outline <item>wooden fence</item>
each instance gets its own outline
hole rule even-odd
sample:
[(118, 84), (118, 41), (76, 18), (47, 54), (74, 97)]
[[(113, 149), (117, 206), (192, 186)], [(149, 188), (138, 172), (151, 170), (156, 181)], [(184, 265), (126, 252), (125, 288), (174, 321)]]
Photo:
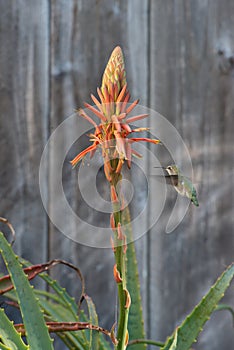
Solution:
[[(93, 248), (76, 243), (64, 236), (51, 222), (42, 204), (39, 187), (39, 165), (43, 150), (50, 135), (76, 108), (81, 107), (84, 101), (90, 101), (90, 92), (95, 92), (112, 49), (118, 44), (124, 50), (128, 82), (133, 98), (141, 98), (141, 103), (161, 113), (176, 127), (188, 147), (193, 163), (194, 174), (199, 181), (199, 209), (191, 206), (184, 219), (173, 234), (167, 235), (164, 231), (164, 223), (154, 225), (145, 236), (136, 241), (140, 272), (145, 320), (148, 336), (162, 341), (196, 304), (227, 265), (234, 261), (234, 190), (234, 149), (233, 145), (234, 121), (234, 4), (232, 0), (165, 1), (119, 0), (34, 0), (6, 1), (0, 0), (0, 120), (1, 192), (0, 214), (11, 221), (17, 231), (16, 252), (36, 264), (54, 258), (66, 259), (80, 267), (86, 279), (87, 291), (96, 303), (101, 325), (110, 328), (114, 321), (116, 291), (112, 276), (113, 258), (111, 249)], [(210, 350), (230, 349), (234, 342), (234, 332), (230, 315), (223, 311), (215, 314), (207, 324), (195, 348)], [(157, 183), (149, 178), (149, 196), (140, 177), (132, 178), (137, 194), (135, 209), (141, 206), (145, 199), (149, 205), (149, 218), (157, 206)], [(76, 172), (67, 167), (64, 176), (64, 184), (70, 199), (79, 211), (85, 210), (76, 188)], [(75, 297), (79, 292), (79, 286), (74, 275), (61, 267), (54, 274)], [(54, 173), (52, 152), (48, 170), (48, 198)], [(233, 283), (223, 301), (234, 306)], [(174, 191), (169, 190), (166, 204), (167, 214), (176, 196)], [(143, 161), (149, 172), (154, 167), (147, 155)], [(149, 125), (153, 130), (157, 130), (157, 120), (150, 118)], [(147, 217), (142, 223), (142, 231), (147, 230)], [(71, 231), (77, 229), (71, 221), (68, 226)], [(100, 217), (94, 215), (94, 225), (100, 221)], [(89, 220), (93, 214), (88, 212)]]

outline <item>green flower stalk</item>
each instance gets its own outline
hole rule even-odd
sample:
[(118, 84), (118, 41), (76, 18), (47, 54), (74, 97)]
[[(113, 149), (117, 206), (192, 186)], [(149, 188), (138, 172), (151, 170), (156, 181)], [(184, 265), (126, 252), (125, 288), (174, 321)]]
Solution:
[(124, 199), (121, 190), (120, 181), (122, 178), (121, 170), (125, 160), (129, 169), (131, 166), (132, 155), (140, 156), (132, 147), (133, 143), (141, 141), (157, 144), (160, 142), (156, 139), (131, 137), (133, 133), (141, 132), (147, 130), (147, 128), (132, 129), (130, 124), (138, 120), (146, 118), (148, 114), (143, 114), (135, 116), (128, 116), (140, 100), (136, 100), (130, 104), (130, 94), (127, 89), (126, 75), (123, 54), (120, 47), (116, 47), (112, 53), (103, 75), (102, 84), (101, 89), (97, 89), (99, 100), (91, 94), (95, 107), (85, 102), (84, 106), (98, 118), (99, 123), (97, 123), (82, 109), (79, 110), (79, 115), (87, 120), (94, 126), (95, 130), (90, 136), (91, 145), (76, 156), (71, 162), (73, 168), (88, 152), (92, 157), (99, 146), (102, 150), (102, 154), (104, 162), (104, 170), (106, 178), (110, 184), (111, 199), (113, 208), (113, 212), (110, 219), (110, 224), (113, 231), (112, 245), (115, 258), (115, 263), (113, 271), (115, 280), (118, 287), (119, 311), (117, 337), (118, 343), (115, 348), (118, 350), (124, 350), (128, 343), (128, 318), (131, 301), (131, 297), (127, 288), (126, 265), (127, 238), (124, 232), (122, 215), (124, 206)]

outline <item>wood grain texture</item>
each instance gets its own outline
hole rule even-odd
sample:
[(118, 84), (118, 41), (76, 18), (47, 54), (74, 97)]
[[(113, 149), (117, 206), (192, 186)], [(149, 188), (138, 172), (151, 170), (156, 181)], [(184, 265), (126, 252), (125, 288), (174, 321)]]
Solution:
[(42, 150), (48, 134), (49, 78), (48, 72), (49, 66), (49, 44), (48, 31), (49, 21), (47, 1), (37, 2), (34, 6), (27, 1), (15, 2), (1, 2), (0, 39), (1, 50), (0, 63), (1, 74), (0, 79), (1, 83), (0, 90), (1, 97), (0, 122), (1, 162), (5, 165), (1, 167), (1, 215), (7, 217), (12, 223), (16, 230), (17, 239), (16, 246), (17, 252), (35, 263), (45, 260), (47, 255), (47, 219), (40, 198), (38, 178), (38, 172)]
[[(200, 204), (199, 209), (191, 207), (185, 218), (174, 234), (166, 236), (159, 227), (152, 230), (150, 238), (151, 252), (149, 258), (151, 266), (150, 286), (151, 318), (151, 336), (164, 339), (193, 307), (221, 272), (233, 259), (233, 248), (234, 244), (232, 211), (233, 207), (233, 146), (232, 136), (233, 126), (233, 69), (223, 73), (218, 52), (221, 48), (225, 52), (223, 60), (228, 60), (229, 55), (234, 52), (233, 42), (234, 18), (227, 15), (234, 12), (233, 3), (228, 1), (198, 2), (179, 1), (174, 3), (164, 2), (151, 2), (151, 42), (150, 46), (151, 94), (150, 105), (168, 118), (177, 128), (189, 148), (192, 159), (195, 176), (201, 181), (199, 194)], [(206, 330), (200, 338), (197, 348), (211, 347), (215, 349), (230, 347), (234, 340), (227, 315), (219, 314), (206, 326)], [(230, 293), (225, 300), (233, 303)], [(156, 296), (160, 303), (153, 303)], [(173, 203), (168, 202), (168, 211)], [(152, 196), (152, 210), (154, 200)]]
[[(233, 259), (234, 235), (233, 228), (234, 220), (232, 215), (234, 203), (233, 187), (234, 179), (233, 163), (234, 99), (233, 61), (234, 49), (234, 6), (232, 0), (196, 1), (180, 0), (176, 1), (66, 0), (31, 2), (25, 0), (8, 2), (0, 1), (0, 72), (0, 116), (1, 178), (1, 215), (7, 217), (15, 227), (17, 232), (16, 251), (21, 255), (35, 263), (51, 258), (65, 259), (79, 266), (85, 275), (88, 293), (96, 303), (101, 326), (110, 328), (115, 320), (116, 287), (112, 277), (113, 257), (111, 250), (93, 248), (76, 243), (65, 237), (49, 220), (41, 202), (38, 181), (38, 171), (42, 152), (48, 138), (57, 127), (85, 101), (90, 102), (90, 93), (95, 93), (111, 51), (116, 45), (120, 45), (124, 51), (128, 82), (133, 99), (140, 97), (142, 105), (147, 105), (165, 116), (178, 130), (189, 149), (196, 181), (200, 182), (199, 187), (200, 208), (190, 207), (183, 221), (173, 234), (165, 235), (165, 225), (176, 197), (174, 190), (169, 188), (163, 218), (150, 231), (136, 242), (142, 287), (144, 311), (148, 336), (162, 341), (196, 304), (222, 271)], [(135, 202), (131, 207), (133, 218), (144, 206), (145, 202), (149, 203), (149, 216), (153, 215), (159, 203), (160, 187), (153, 177), (147, 177), (154, 165), (151, 150), (165, 166), (169, 160), (168, 154), (158, 146), (145, 149), (142, 164), (148, 184), (140, 177), (139, 169), (133, 167), (132, 183), (136, 192)], [(77, 170), (71, 170), (68, 160), (90, 143), (85, 135), (67, 153), (62, 172), (62, 181), (67, 198), (72, 207), (84, 220), (97, 226), (97, 232), (108, 225), (108, 215), (97, 212), (84, 203), (77, 185)], [(234, 342), (232, 325), (229, 314), (222, 312), (213, 315), (196, 347), (209, 350), (229, 349)], [(66, 131), (61, 143), (50, 151), (47, 186), (50, 211), (57, 198), (55, 184), (57, 156), (63, 153), (76, 130)], [(64, 267), (56, 270), (52, 273), (75, 297), (79, 297), (80, 287), (75, 275)], [(102, 197), (108, 199), (108, 186), (101, 170), (97, 179)], [(84, 225), (76, 226), (73, 221), (68, 222), (64, 213), (64, 220), (69, 231), (78, 235), (83, 233)], [(157, 132), (157, 120), (151, 118), (143, 122)], [(233, 284), (224, 301), (233, 305)], [(183, 159), (175, 145), (176, 158), (183, 168)], [(147, 218), (141, 222), (142, 230), (146, 231), (149, 222)], [(84, 180), (90, 186), (90, 174)], [(55, 349), (65, 349), (58, 342)]]

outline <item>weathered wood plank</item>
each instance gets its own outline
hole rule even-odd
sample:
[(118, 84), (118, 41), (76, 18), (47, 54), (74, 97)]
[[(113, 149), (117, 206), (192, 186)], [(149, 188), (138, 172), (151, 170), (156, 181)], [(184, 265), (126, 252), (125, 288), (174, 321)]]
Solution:
[[(193, 162), (195, 177), (202, 181), (199, 192), (200, 208), (191, 207), (182, 223), (172, 235), (165, 235), (163, 224), (156, 226), (150, 237), (150, 282), (151, 324), (150, 333), (151, 337), (164, 339), (193, 307), (208, 289), (225, 266), (233, 260), (233, 248), (234, 244), (232, 211), (234, 206), (233, 197), (233, 152), (231, 152), (233, 123), (233, 91), (234, 85), (231, 68), (225, 73), (220, 70), (218, 50), (222, 49), (227, 61), (234, 51), (233, 43), (234, 23), (233, 19), (234, 7), (232, 1), (204, 1), (190, 2), (186, 1), (168, 2), (155, 2), (151, 1), (151, 42), (150, 46), (151, 58), (151, 106), (164, 115), (175, 125), (189, 148)], [(234, 340), (226, 315), (219, 314), (214, 317), (199, 340), (198, 347), (210, 349), (229, 348)], [(152, 179), (151, 190), (156, 194), (156, 184)], [(166, 214), (173, 204), (168, 201)], [(154, 200), (152, 196), (152, 210), (154, 210)], [(230, 295), (225, 300), (232, 302)], [(183, 166), (183, 159), (177, 157)], [(168, 193), (173, 197), (173, 190)], [(156, 127), (156, 123), (151, 126)]]
[(47, 254), (47, 219), (40, 198), (38, 175), (41, 154), (47, 137), (49, 79), (48, 75), (49, 63), (49, 41), (48, 32), (49, 18), (47, 1), (44, 0), (33, 4), (27, 1), (15, 2), (0, 2), (0, 43), (1, 47), (0, 62), (1, 81), (0, 90), (1, 97), (0, 120), (1, 126), (0, 131), (1, 165), (1, 215), (7, 217), (12, 223), (15, 228), (17, 237), (15, 245), (16, 252), (35, 263), (46, 260)]

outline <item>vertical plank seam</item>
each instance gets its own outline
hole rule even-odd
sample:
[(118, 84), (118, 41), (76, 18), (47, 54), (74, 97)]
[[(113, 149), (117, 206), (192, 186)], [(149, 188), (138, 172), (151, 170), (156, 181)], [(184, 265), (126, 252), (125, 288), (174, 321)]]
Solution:
[[(146, 260), (147, 258), (146, 265), (147, 273), (146, 282), (147, 280), (146, 286), (147, 284), (146, 291), (146, 321), (145, 319), (147, 333), (147, 337), (151, 338), (151, 326), (150, 328), (151, 321), (151, 313), (150, 306), (151, 302), (150, 281), (151, 277), (150, 266), (150, 229), (148, 233), (147, 231), (146, 246)], [(147, 88), (147, 96), (146, 100), (147, 106), (149, 109), (151, 106), (151, 95), (150, 97), (151, 89), (150, 90), (151, 83), (151, 58), (150, 54), (151, 46), (151, 31), (150, 33), (151, 25), (151, 15), (150, 17), (151, 10), (151, 0), (148, 0), (147, 3)], [(147, 167), (149, 170), (150, 164), (150, 160), (148, 156), (147, 157)], [(147, 216), (147, 228), (149, 227), (150, 221), (149, 216)], [(148, 198), (150, 195), (149, 193)], [(149, 145), (146, 146), (149, 147)], [(150, 212), (150, 207), (149, 210)]]
[[(51, 70), (52, 64), (51, 59), (52, 61), (51, 49), (52, 51), (51, 42), (51, 35), (52, 31), (51, 29), (52, 23), (51, 19), (52, 13), (52, 8), (51, 1), (47, 0), (48, 16), (48, 101), (47, 122), (47, 140), (48, 140), (50, 136), (51, 124), (51, 100), (52, 96), (51, 85)], [(46, 231), (47, 239), (46, 246), (47, 244), (46, 257), (47, 262), (50, 258), (50, 222), (48, 214), (46, 214)], [(49, 206), (50, 198), (50, 165), (49, 167), (50, 161), (50, 151), (49, 153), (48, 161), (47, 174), (47, 182), (48, 194), (47, 201), (48, 199), (48, 204)]]

